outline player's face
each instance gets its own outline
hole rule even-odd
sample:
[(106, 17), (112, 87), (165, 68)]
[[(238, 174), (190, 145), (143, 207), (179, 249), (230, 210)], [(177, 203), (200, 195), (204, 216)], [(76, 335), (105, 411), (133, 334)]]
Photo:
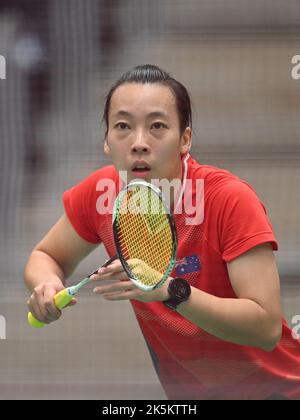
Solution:
[(127, 178), (128, 182), (134, 179), (141, 178), (149, 181), (153, 179), (166, 179), (170, 180), (181, 177), (181, 156), (189, 150), (191, 142), (191, 129), (187, 127), (181, 136), (180, 131), (180, 126), (175, 97), (169, 88), (160, 84), (147, 84), (129, 83), (119, 86), (112, 96), (110, 105), (108, 130), (104, 148), (105, 153), (110, 155), (115, 166), (118, 171), (127, 171)]

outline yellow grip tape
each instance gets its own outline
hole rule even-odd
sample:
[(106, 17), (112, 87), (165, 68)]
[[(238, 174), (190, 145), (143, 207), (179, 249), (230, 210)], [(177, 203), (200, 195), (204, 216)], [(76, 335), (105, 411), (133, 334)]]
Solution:
[[(70, 303), (73, 297), (74, 296), (69, 295), (68, 290), (69, 289), (63, 289), (54, 296), (54, 300), (55, 304), (58, 309), (62, 309), (63, 308)], [(30, 311), (28, 314), (28, 324), (35, 328), (42, 328), (45, 324), (41, 322), (34, 317)]]

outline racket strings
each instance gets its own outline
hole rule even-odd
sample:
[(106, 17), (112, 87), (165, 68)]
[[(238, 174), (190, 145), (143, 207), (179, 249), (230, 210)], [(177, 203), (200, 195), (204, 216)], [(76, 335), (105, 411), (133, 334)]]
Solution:
[(160, 282), (168, 269), (173, 250), (173, 242), (172, 233), (167, 213), (159, 197), (149, 189), (143, 188), (138, 191), (130, 191), (122, 197), (122, 201), (120, 204), (120, 211), (116, 223), (121, 251), (135, 278), (145, 285), (152, 286)]

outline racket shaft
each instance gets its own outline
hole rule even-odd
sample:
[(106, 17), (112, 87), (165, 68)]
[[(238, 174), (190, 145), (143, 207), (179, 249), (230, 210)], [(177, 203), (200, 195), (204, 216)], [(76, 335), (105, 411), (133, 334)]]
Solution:
[(109, 265), (114, 261), (119, 258), (117, 254), (115, 255), (106, 261), (104, 264), (97, 268), (97, 269), (87, 276), (89, 278), (93, 275), (98, 273), (98, 270), (101, 268), (103, 268)]

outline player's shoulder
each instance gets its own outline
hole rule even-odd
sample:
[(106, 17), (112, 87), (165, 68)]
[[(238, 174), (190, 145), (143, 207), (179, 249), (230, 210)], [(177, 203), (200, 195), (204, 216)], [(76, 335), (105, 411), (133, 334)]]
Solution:
[(239, 178), (235, 175), (229, 171), (225, 169), (199, 162), (192, 158), (190, 158), (189, 167), (190, 171), (190, 175), (194, 178), (203, 179), (206, 183), (210, 185), (214, 185), (222, 183), (227, 183), (233, 180), (238, 180)]
[(103, 179), (110, 179), (114, 180), (116, 179), (118, 175), (116, 170), (114, 166), (112, 165), (108, 165), (97, 169), (91, 173), (90, 174), (87, 178), (88, 179), (97, 181)]
[(99, 168), (92, 172), (80, 181), (78, 184), (79, 185), (84, 188), (93, 188), (97, 185), (99, 181), (104, 181), (108, 180), (109, 181), (116, 182), (118, 178), (118, 174), (114, 166), (113, 165), (110, 165)]
[(192, 159), (189, 166), (190, 168), (190, 176), (195, 179), (202, 179), (204, 182), (204, 187), (206, 198), (212, 197), (217, 198), (223, 198), (246, 194), (252, 195), (256, 193), (254, 188), (246, 181), (228, 170), (218, 167), (200, 163), (193, 159)]

